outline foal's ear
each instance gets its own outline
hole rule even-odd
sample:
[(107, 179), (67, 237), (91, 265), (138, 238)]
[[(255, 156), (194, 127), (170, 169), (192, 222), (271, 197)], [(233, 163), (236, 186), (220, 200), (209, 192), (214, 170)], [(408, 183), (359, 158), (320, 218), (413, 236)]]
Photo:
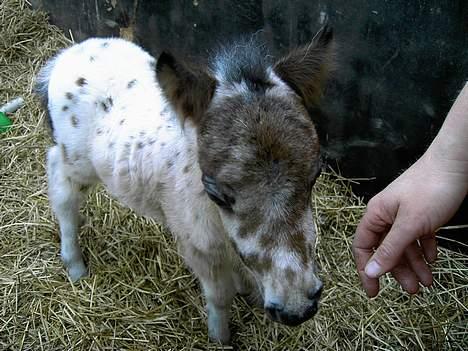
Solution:
[(159, 57), (156, 67), (156, 71), (157, 79), (166, 98), (176, 111), (181, 118), (182, 124), (186, 117), (190, 119), (197, 125), (198, 125), (213, 96), (216, 86), (216, 80), (203, 70), (198, 68), (190, 67), (184, 63), (178, 61), (169, 53), (163, 52)]
[(329, 72), (334, 64), (334, 52), (333, 29), (326, 24), (315, 36), (311, 42), (307, 45), (294, 50), (287, 55), (276, 62), (274, 66), (274, 72), (296, 92), (303, 100), (306, 107), (316, 106), (318, 104), (322, 94), (322, 89)]

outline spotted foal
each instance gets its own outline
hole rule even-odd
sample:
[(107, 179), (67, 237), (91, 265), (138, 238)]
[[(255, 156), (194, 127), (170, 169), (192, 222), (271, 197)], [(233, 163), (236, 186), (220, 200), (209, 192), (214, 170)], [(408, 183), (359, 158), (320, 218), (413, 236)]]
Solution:
[(178, 60), (168, 53), (162, 53), (157, 61), (138, 46), (120, 39), (90, 39), (66, 49), (50, 60), (37, 76), (37, 91), (47, 108), (55, 144), (48, 151), (47, 168), (50, 203), (59, 223), (61, 238), (61, 255), (70, 277), (74, 281), (88, 274), (77, 238), (80, 203), (88, 186), (101, 182), (114, 197), (140, 214), (153, 218), (167, 226), (177, 239), (180, 253), (200, 281), (206, 299), (209, 335), (213, 340), (225, 343), (230, 339), (229, 310), (235, 293), (247, 294), (263, 307), (272, 320), (289, 325), (298, 325), (316, 313), (322, 288), (314, 257), (315, 231), (310, 202), (311, 189), (319, 172), (319, 144), (314, 125), (307, 111), (318, 103), (333, 53), (332, 30), (325, 26), (308, 45), (298, 48), (274, 62), (254, 40), (239, 42), (221, 49), (211, 58), (209, 66), (203, 67)]

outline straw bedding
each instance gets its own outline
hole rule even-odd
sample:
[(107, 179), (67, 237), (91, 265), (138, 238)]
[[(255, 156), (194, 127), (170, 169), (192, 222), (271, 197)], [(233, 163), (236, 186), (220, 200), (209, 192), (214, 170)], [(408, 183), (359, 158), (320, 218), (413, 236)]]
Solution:
[[(59, 30), (49, 25), (44, 14), (29, 9), (29, 4), (22, 0), (1, 0), (0, 8), (0, 101), (5, 102), (19, 95), (25, 98), (27, 105), (13, 115), (14, 128), (0, 137), (0, 350), (201, 350), (222, 348), (208, 341), (202, 297), (196, 281), (177, 254), (171, 236), (151, 220), (140, 218), (108, 197), (101, 186), (93, 192), (83, 211), (88, 219), (81, 232), (82, 248), (91, 269), (91, 276), (73, 285), (68, 279), (60, 261), (58, 228), (48, 207), (44, 163), (45, 150), (51, 141), (43, 124), (44, 114), (31, 94), (34, 76), (43, 62), (60, 48), (71, 44)], [(234, 302), (232, 322), (233, 349), (250, 350), (459, 350), (468, 349), (468, 284), (467, 257), (441, 248), (439, 258), (433, 269), (435, 277), (434, 286), (413, 297), (408, 296), (389, 278), (382, 279), (383, 290), (378, 298), (369, 300), (359, 286), (350, 248), (353, 233), (364, 208), (362, 202), (351, 193), (349, 182), (335, 175), (321, 175), (316, 187), (313, 202), (319, 235), (317, 254), (326, 288), (318, 315), (312, 320), (294, 329), (271, 323), (261, 311), (250, 307), (240, 298)]]

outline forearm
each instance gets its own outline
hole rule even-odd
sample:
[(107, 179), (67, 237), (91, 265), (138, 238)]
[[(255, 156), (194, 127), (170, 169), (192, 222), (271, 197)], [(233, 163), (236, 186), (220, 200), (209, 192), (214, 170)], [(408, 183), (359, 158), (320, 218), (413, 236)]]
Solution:
[(424, 156), (428, 158), (431, 164), (438, 165), (441, 170), (451, 173), (462, 182), (466, 183), (468, 189), (468, 83), (466, 83), (449, 112), (438, 134), (432, 143)]

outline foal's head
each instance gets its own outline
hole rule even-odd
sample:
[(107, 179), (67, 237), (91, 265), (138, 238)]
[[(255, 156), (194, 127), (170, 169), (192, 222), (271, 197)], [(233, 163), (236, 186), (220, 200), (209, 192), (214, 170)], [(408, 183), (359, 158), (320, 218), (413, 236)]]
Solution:
[(317, 310), (322, 284), (317, 274), (314, 252), (316, 236), (310, 202), (311, 189), (320, 171), (319, 142), (313, 123), (307, 110), (318, 102), (327, 71), (332, 61), (332, 31), (327, 26), (320, 31), (309, 45), (299, 48), (272, 64), (253, 41), (225, 49), (215, 57), (209, 70), (194, 68), (178, 61), (168, 54), (161, 54), (157, 66), (158, 80), (168, 100), (183, 119), (190, 119), (198, 130), (199, 164), (203, 175), (202, 180), (207, 194), (216, 205), (233, 246), (257, 282), (263, 295), (265, 309), (272, 320), (291, 325), (296, 325), (310, 318)]

